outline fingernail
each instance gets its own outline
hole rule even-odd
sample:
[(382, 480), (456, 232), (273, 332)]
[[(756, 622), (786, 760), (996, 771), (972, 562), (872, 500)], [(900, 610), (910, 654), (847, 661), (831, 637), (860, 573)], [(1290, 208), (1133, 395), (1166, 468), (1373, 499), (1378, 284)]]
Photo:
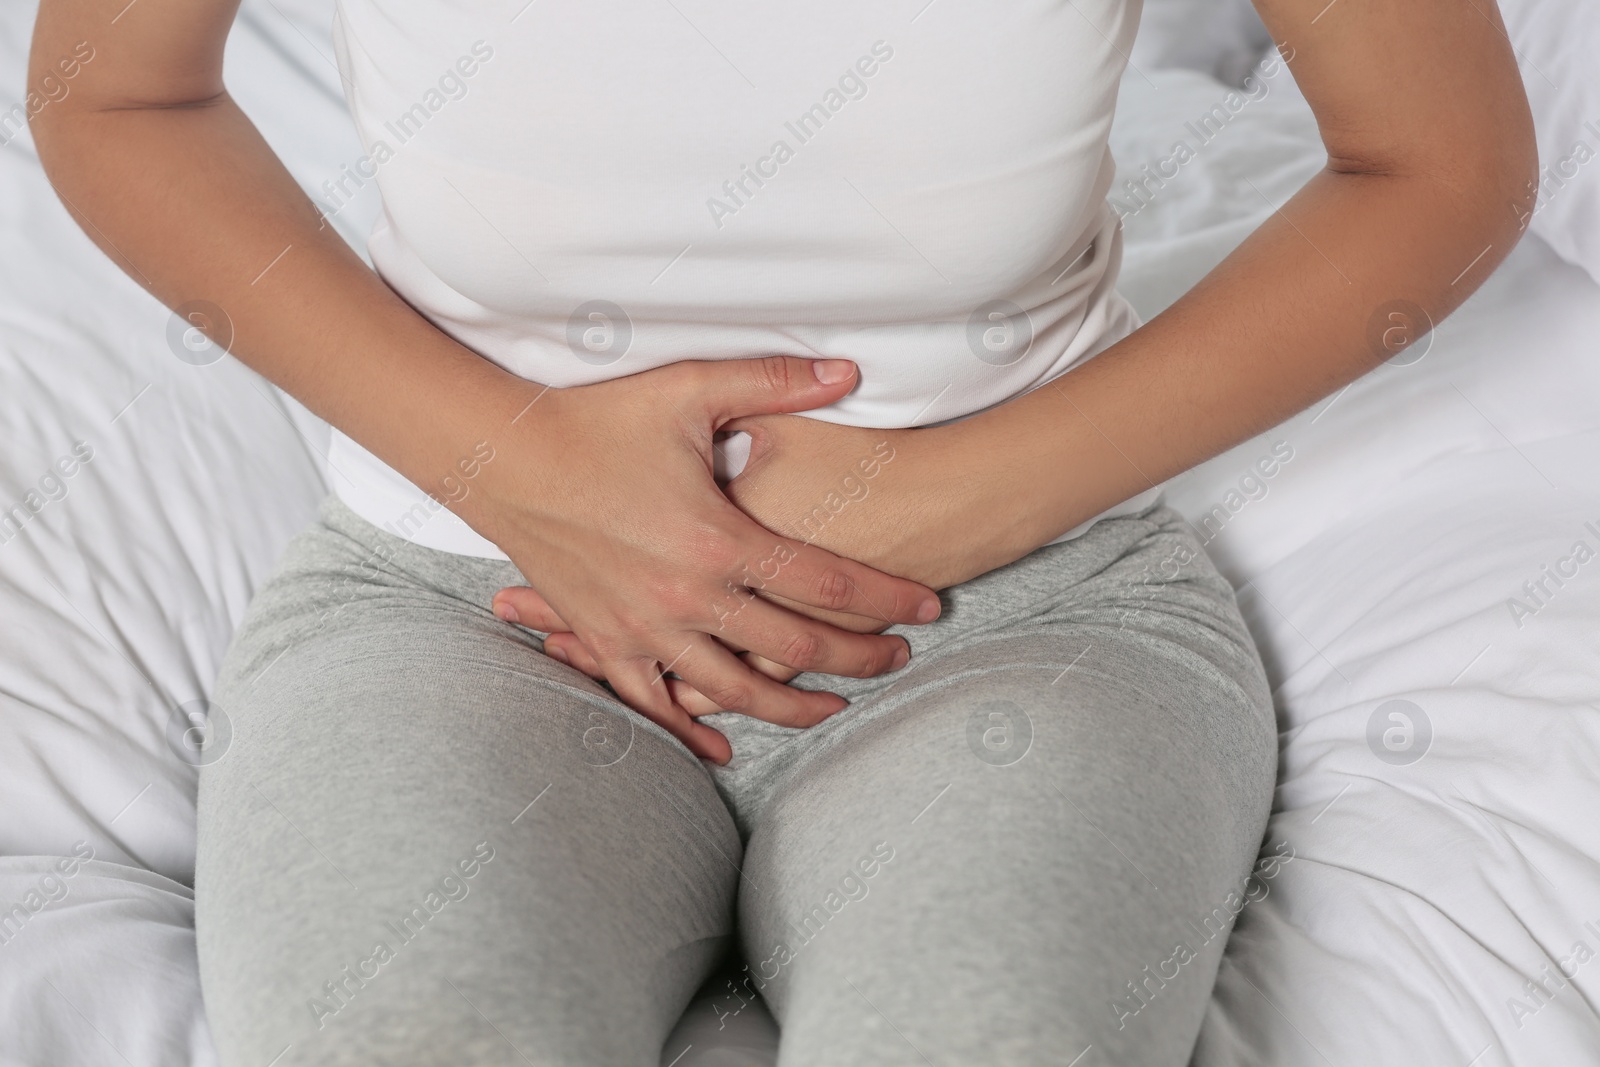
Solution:
[(545, 645), (545, 653), (551, 658), (565, 665), (570, 665), (569, 657), (561, 648)]
[(902, 646), (894, 655), (891, 668), (893, 670), (898, 670), (904, 667), (909, 662), (910, 656), (909, 646)]
[(931, 622), (941, 614), (941, 606), (937, 597), (924, 602), (918, 610), (917, 615), (917, 621), (923, 623)]
[(835, 384), (849, 379), (853, 372), (853, 365), (851, 361), (842, 359), (825, 359), (814, 361), (813, 367), (817, 379), (825, 384)]
[(493, 608), (495, 615), (504, 621), (514, 623), (520, 622), (520, 618), (514, 607), (508, 602), (503, 601), (495, 604)]

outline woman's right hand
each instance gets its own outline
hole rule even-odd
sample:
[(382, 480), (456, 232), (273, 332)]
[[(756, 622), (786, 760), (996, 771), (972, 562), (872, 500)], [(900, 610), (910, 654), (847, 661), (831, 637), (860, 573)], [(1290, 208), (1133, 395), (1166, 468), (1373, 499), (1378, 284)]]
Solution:
[(722, 764), (732, 757), (728, 740), (675, 702), (669, 671), (720, 707), (795, 728), (811, 726), (845, 706), (838, 695), (792, 688), (752, 668), (736, 653), (747, 651), (797, 670), (867, 678), (904, 665), (910, 650), (903, 638), (843, 630), (753, 596), (759, 587), (798, 603), (871, 618), (882, 624), (932, 622), (940, 608), (933, 590), (764, 529), (727, 500), (713, 477), (713, 435), (725, 423), (744, 415), (803, 411), (833, 403), (855, 384), (855, 366), (848, 361), (778, 356), (741, 360), (684, 362), (592, 385), (546, 391), (494, 442), (496, 455), (474, 482), (472, 506), (458, 509), (477, 530), (500, 547), (595, 657), (609, 684), (621, 699), (677, 736), (696, 754)]

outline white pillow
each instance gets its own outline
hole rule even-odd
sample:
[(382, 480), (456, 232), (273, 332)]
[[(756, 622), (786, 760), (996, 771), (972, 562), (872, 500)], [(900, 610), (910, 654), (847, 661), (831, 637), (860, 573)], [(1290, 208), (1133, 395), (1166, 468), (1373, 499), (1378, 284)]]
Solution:
[(1139, 30), (1129, 55), (1134, 70), (1148, 72), (1170, 68), (1182, 68), (1204, 72), (1227, 85), (1241, 86), (1245, 75), (1272, 41), (1249, 0), (1145, 0)]
[(1595, 58), (1600, 52), (1600, 7), (1591, 0), (1501, 0), (1500, 7), (1519, 63), (1534, 118), (1540, 159), (1540, 188), (1528, 227), (1565, 259), (1581, 267), (1600, 283), (1600, 75), (1595, 68)]

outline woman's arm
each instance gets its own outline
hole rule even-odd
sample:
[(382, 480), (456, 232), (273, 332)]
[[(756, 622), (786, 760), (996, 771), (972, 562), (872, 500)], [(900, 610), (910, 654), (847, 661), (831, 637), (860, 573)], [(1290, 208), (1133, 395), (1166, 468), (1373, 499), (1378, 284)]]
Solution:
[[(728, 491), (738, 504), (773, 529), (792, 530), (872, 440), (891, 440), (899, 455), (871, 485), (871, 495), (823, 527), (817, 543), (941, 588), (1018, 558), (1100, 512), (1263, 432), (1368, 372), (1397, 351), (1385, 343), (1418, 335), (1416, 308), (1437, 324), (1476, 289), (1517, 242), (1538, 181), (1533, 128), (1515, 59), (1492, 0), (1413, 0), (1400, 6), (1371, 0), (1258, 0), (1258, 6), (1317, 119), (1329, 158), (1327, 166), (1185, 296), (1121, 342), (1056, 381), (970, 419), (940, 428), (909, 431), (852, 430), (793, 416), (759, 417), (728, 424), (758, 434), (751, 461)], [(1398, 330), (1392, 313), (1411, 319)]]
[[(1397, 350), (1390, 343), (1411, 338), (1442, 320), (1477, 288), (1518, 242), (1536, 190), (1538, 165), (1532, 121), (1512, 50), (1493, 0), (1415, 0), (1399, 5), (1367, 0), (1257, 0), (1257, 7), (1282, 51), (1293, 53), (1292, 71), (1316, 118), (1329, 156), (1328, 166), (1187, 294), (1127, 339), (1049, 386), (953, 427), (941, 452), (997, 506), (1008, 497), (1021, 517), (1012, 548), (1036, 544), (1283, 421), (1376, 367)], [(992, 462), (1002, 449), (1016, 460), (1009, 467)]]
[[(896, 455), (850, 504), (817, 529), (816, 544), (940, 589), (1009, 563), (1093, 516), (1277, 424), (1372, 369), (1396, 351), (1380, 342), (1393, 312), (1416, 307), (1435, 324), (1467, 298), (1516, 244), (1536, 187), (1537, 163), (1531, 119), (1513, 54), (1492, 0), (1415, 0), (1397, 5), (1368, 0), (1256, 0), (1315, 115), (1329, 156), (1328, 166), (1187, 294), (1122, 342), (1052, 383), (960, 423), (925, 430), (866, 431), (791, 416), (759, 417), (729, 423), (757, 437), (749, 466), (727, 489), (732, 500), (766, 526), (794, 534), (876, 442), (888, 442)], [(565, 636), (550, 643), (590, 667), (578, 642)]]
[(759, 411), (797, 411), (834, 401), (853, 386), (853, 367), (830, 383), (812, 372), (827, 364), (790, 358), (683, 364), (587, 387), (551, 391), (510, 375), (449, 338), (400, 300), (327, 225), (223, 87), (221, 55), (238, 0), (42, 0), (28, 75), (35, 84), (82, 40), (96, 49), (69, 96), (38, 113), (32, 125), (42, 161), (61, 199), (92, 239), (126, 271), (171, 308), (202, 300), (221, 308), (231, 326), (232, 352), (447, 505), (537, 580), (599, 654), (619, 695), (709, 758), (726, 760), (727, 741), (674, 706), (660, 677), (665, 662), (729, 710), (749, 710), (790, 725), (810, 724), (843, 706), (832, 694), (799, 694), (754, 672), (708, 633), (729, 632), (740, 646), (795, 666), (827, 663), (840, 674), (870, 676), (889, 668), (906, 649), (900, 638), (863, 638), (769, 604), (740, 614), (721, 632), (718, 607), (776, 552), (784, 562), (770, 582), (793, 601), (906, 622), (938, 607), (930, 590), (767, 532), (728, 503), (711, 478), (711, 433), (729, 417)]

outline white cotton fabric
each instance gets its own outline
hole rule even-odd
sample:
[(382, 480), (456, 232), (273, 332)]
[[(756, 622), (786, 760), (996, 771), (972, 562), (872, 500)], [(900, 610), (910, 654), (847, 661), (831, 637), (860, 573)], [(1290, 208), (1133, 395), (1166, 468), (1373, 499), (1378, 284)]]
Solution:
[[(967, 416), (1039, 386), (1127, 335), (1139, 321), (1115, 290), (1121, 232), (1105, 198), (1115, 169), (1106, 142), (1139, 6), (1119, 0), (979, 6), (865, 5), (839, 0), (784, 9), (724, 2), (644, 6), (612, 0), (545, 0), (531, 6), (415, 0), (339, 0), (335, 30), (336, 54), (365, 154), (322, 195), (325, 211), (369, 179), (381, 189), (384, 211), (368, 242), (373, 265), (409, 303), (462, 343), (521, 377), (559, 387), (579, 386), (687, 360), (722, 360), (770, 354), (853, 359), (861, 381), (847, 398), (806, 415), (834, 423), (887, 428), (934, 424)], [(432, 548), (502, 559), (505, 555), (353, 441), (336, 433), (331, 463), (335, 491), (368, 521)], [(1108, 513), (1136, 510), (1156, 498), (1151, 489)]]

